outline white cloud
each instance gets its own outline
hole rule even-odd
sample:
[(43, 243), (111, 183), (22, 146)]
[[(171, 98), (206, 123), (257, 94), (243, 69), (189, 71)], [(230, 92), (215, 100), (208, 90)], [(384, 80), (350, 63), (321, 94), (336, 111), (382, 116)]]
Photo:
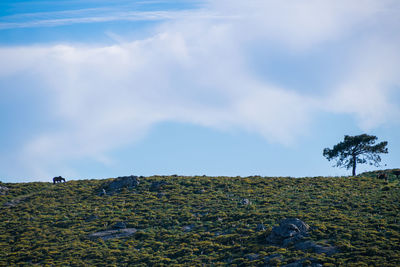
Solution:
[[(379, 20), (384, 19), (386, 14), (394, 9), (399, 8), (399, 4), (392, 0), (387, 1), (365, 0), (354, 0), (350, 1), (346, 0), (327, 1), (309, 0), (293, 0), (285, 1), (273, 0), (265, 1), (261, 0), (239, 1), (220, 0), (218, 1), (210, 1), (213, 6), (222, 14), (235, 15), (243, 19), (236, 25), (239, 29), (240, 34), (253, 41), (258, 41), (263, 40), (287, 47), (296, 51), (309, 48), (314, 48), (324, 42), (329, 41), (335, 41), (348, 35), (352, 35), (361, 28), (370, 27)], [(391, 13), (391, 17), (396, 15)]]
[(363, 130), (368, 131), (382, 124), (390, 122), (395, 123), (399, 123), (400, 113), (400, 105), (396, 100), (392, 101), (392, 96), (399, 92), (400, 82), (399, 72), (400, 66), (400, 50), (397, 44), (372, 41), (359, 48), (355, 55), (355, 59), (351, 69), (348, 74), (338, 86), (332, 92), (327, 101), (328, 110), (335, 112), (341, 112), (355, 114), (357, 120)]
[[(48, 97), (40, 104), (48, 106), (61, 126), (56, 129), (45, 129), (42, 134), (27, 142), (22, 150), (23, 160), (30, 163), (37, 175), (43, 175), (69, 159), (92, 158), (109, 165), (113, 162), (106, 154), (113, 149), (135, 141), (144, 135), (152, 125), (164, 121), (186, 122), (226, 130), (244, 129), (261, 135), (271, 142), (289, 144), (306, 132), (315, 112), (334, 112), (356, 114), (362, 127), (370, 128), (384, 122), (398, 111), (398, 103), (391, 103), (389, 98), (394, 86), (399, 84), (398, 40), (389, 34), (380, 35), (381, 23), (393, 22), (393, 17), (397, 12), (388, 11), (387, 7), (393, 5), (393, 1), (284, 1), (218, 1), (209, 5), (209, 16), (183, 16), (159, 26), (157, 34), (146, 39), (120, 43), (112, 46), (88, 46), (80, 44), (32, 46), (0, 48), (0, 77), (34, 75), (40, 82), (36, 90), (46, 93)], [(311, 53), (315, 50), (324, 49), (323, 44), (331, 42), (335, 45), (325, 52), (341, 55), (343, 45), (360, 52), (343, 61), (351, 64), (353, 70), (344, 77), (338, 77), (326, 97), (311, 94), (305, 95), (297, 88), (285, 88), (258, 79), (248, 64), (248, 54), (258, 51), (247, 51), (252, 44), (270, 49), (267, 54), (274, 54), (274, 45), (290, 53)], [(213, 14), (220, 14), (222, 19), (217, 21), (211, 18)], [(377, 47), (370, 42), (370, 38), (379, 40)], [(397, 27), (392, 27), (389, 33), (396, 34)], [(327, 88), (315, 88), (317, 92)]]

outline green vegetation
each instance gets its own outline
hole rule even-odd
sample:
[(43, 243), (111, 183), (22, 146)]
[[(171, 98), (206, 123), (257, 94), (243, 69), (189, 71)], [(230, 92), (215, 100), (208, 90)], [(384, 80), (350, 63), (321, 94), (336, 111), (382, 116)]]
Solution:
[[(375, 174), (369, 173), (365, 176), (348, 178), (317, 177), (312, 178), (220, 177), (201, 177), (157, 176), (142, 178), (135, 189), (125, 189), (111, 196), (99, 196), (99, 191), (112, 179), (68, 181), (60, 184), (44, 183), (13, 183), (0, 184), (9, 188), (8, 193), (0, 196), (0, 266), (47, 266), (125, 265), (146, 266), (150, 265), (213, 266), (265, 266), (265, 256), (281, 254), (268, 263), (278, 266), (308, 258), (314, 258), (325, 266), (400, 266), (400, 184), (394, 175), (389, 176), (389, 182), (377, 179)], [(292, 247), (282, 248), (267, 244), (266, 237), (282, 218), (297, 217), (311, 226), (311, 239), (323, 244), (336, 246), (339, 252), (330, 256), (297, 250)], [(136, 228), (137, 232), (128, 237), (105, 240), (88, 238), (89, 234), (108, 229), (117, 222), (125, 222), (127, 227)], [(166, 181), (159, 191), (149, 191), (152, 181)], [(261, 222), (266, 230), (257, 231), (257, 226)], [(244, 204), (243, 199), (247, 199), (251, 202)]]

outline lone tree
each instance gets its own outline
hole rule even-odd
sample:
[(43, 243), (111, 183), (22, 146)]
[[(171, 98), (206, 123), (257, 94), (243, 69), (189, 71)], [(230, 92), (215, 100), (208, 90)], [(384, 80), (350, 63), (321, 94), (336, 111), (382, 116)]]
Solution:
[(351, 136), (345, 135), (344, 140), (333, 147), (333, 149), (325, 148), (323, 151), (323, 156), (327, 158), (329, 161), (336, 158), (336, 167), (343, 167), (348, 169), (352, 168), (352, 175), (355, 176), (356, 174), (356, 164), (358, 163), (363, 164), (368, 162), (371, 165), (378, 167), (381, 160), (380, 153), (388, 153), (388, 149), (386, 147), (388, 143), (385, 141), (375, 144), (377, 137), (372, 135), (362, 134), (363, 135)]

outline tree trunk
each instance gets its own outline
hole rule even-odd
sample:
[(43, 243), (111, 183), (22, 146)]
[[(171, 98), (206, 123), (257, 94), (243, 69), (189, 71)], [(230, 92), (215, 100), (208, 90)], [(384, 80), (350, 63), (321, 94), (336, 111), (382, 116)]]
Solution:
[(353, 165), (352, 172), (352, 176), (356, 176), (356, 156), (353, 156)]

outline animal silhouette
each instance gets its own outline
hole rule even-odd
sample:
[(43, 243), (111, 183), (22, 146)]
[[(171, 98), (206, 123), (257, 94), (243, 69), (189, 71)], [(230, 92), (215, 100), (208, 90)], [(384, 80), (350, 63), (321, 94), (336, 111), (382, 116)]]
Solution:
[(65, 178), (64, 178), (60, 176), (56, 177), (54, 177), (53, 180), (53, 184), (58, 183), (65, 182), (66, 181)]
[(388, 177), (386, 173), (378, 173), (377, 176), (378, 179), (381, 179), (387, 181), (388, 179)]

